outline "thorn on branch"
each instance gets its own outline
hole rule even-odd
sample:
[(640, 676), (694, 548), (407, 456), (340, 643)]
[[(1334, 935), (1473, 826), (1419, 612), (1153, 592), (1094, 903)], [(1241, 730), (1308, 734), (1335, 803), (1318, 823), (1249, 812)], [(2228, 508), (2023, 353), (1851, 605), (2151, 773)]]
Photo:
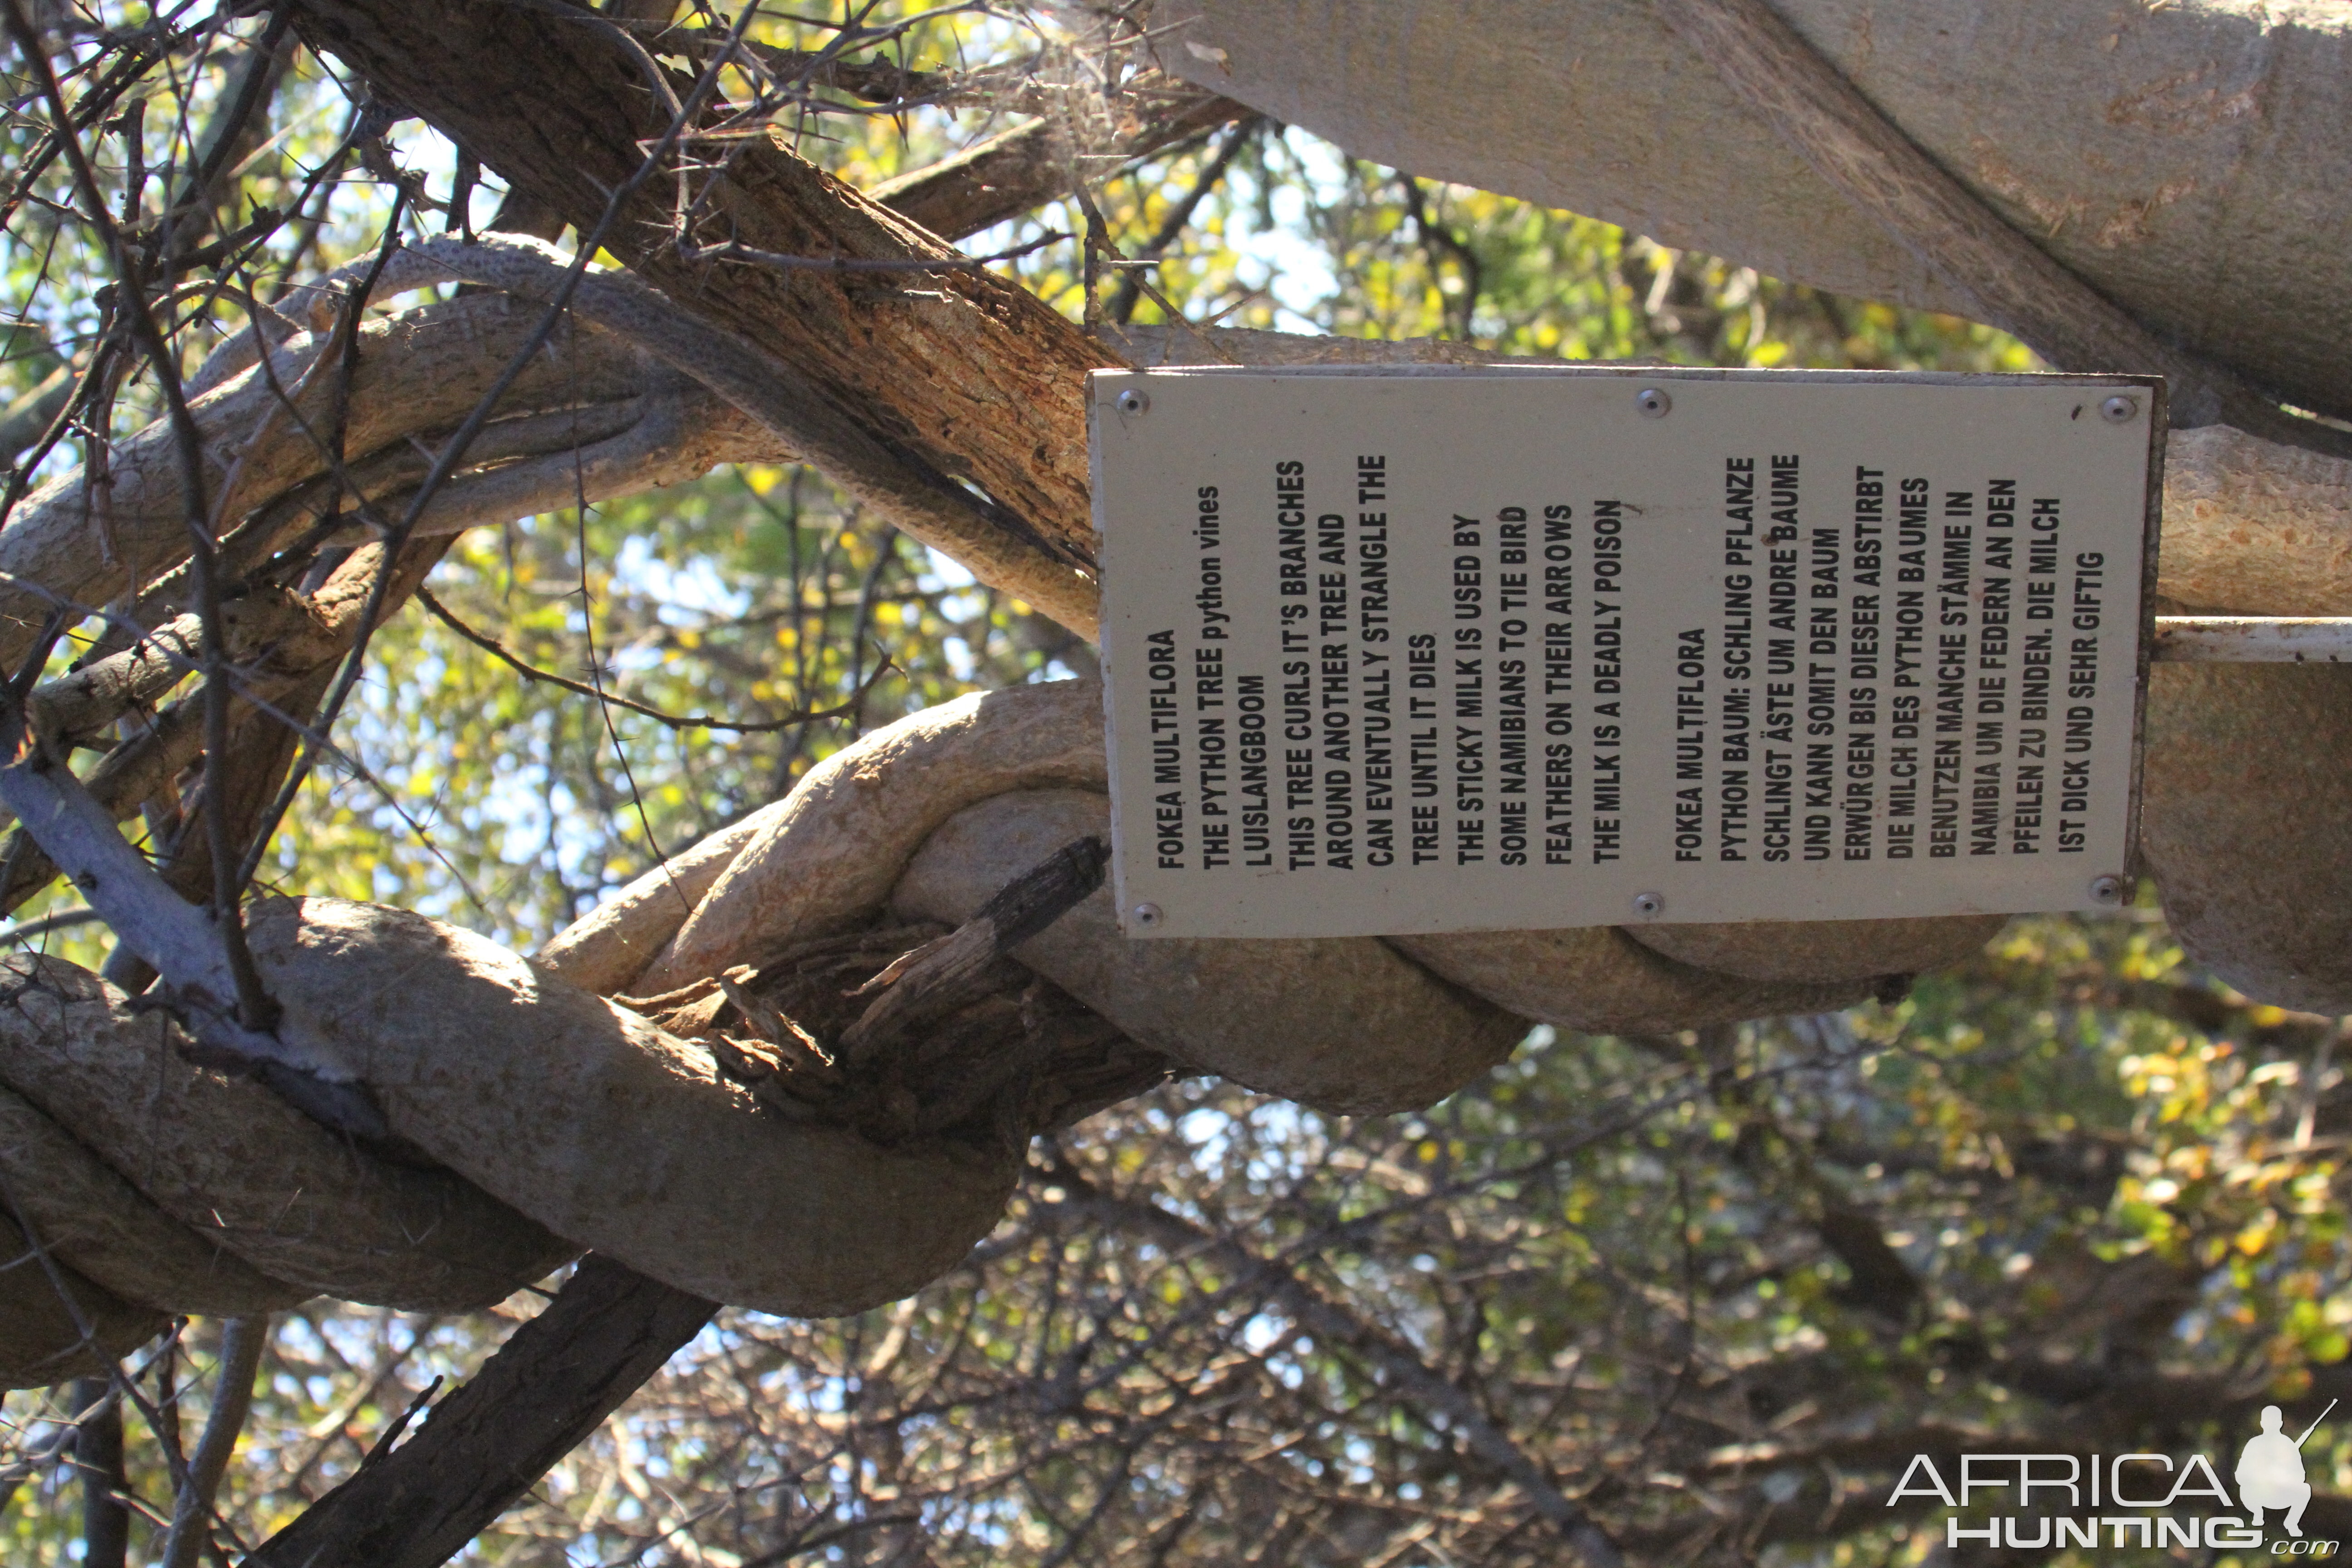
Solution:
[(427, 1406), (445, 1381), (442, 1375), (436, 1374), (388, 1425), (363, 1458), (359, 1468), (363, 1470), (374, 1465), (390, 1453), (398, 1438)]

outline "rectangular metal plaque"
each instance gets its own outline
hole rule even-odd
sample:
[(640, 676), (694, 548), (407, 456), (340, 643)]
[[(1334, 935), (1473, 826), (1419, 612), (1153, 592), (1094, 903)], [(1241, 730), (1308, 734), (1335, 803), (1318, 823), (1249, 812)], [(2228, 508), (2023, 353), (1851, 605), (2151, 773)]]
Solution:
[(2083, 909), (2110, 901), (2131, 868), (2159, 385), (2130, 378), (1501, 367), (1370, 372), (1202, 370), (1096, 374), (1091, 393), (1096, 520), (1101, 537), (1117, 899), (1131, 935), (1315, 936), (1682, 921), (1819, 920)]

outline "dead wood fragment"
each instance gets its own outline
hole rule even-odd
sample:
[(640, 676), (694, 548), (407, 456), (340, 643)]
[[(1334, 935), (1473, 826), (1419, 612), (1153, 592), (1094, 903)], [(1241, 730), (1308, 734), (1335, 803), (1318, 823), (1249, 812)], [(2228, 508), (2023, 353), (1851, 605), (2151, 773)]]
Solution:
[(800, 942), (758, 971), (740, 965), (726, 973), (816, 1037), (835, 1040), (865, 1010), (855, 993), (873, 975), (906, 953), (948, 933), (948, 928), (934, 922), (868, 924), (857, 930)]
[(1011, 881), (955, 932), (927, 925), (870, 929), (806, 941), (757, 972), (744, 965), (663, 998), (662, 1026), (705, 1046), (722, 1073), (785, 1121), (845, 1125), (885, 1147), (940, 1135), (1000, 1142), (1013, 1147), (1165, 1079), (1173, 1066), (1164, 1055), (1129, 1041), (1118, 1026), (1006, 955), (1099, 888), (1108, 851), (1100, 838), (1081, 837)]
[[(1432, 1104), (1506, 1058), (1526, 1032), (1526, 1022), (1431, 973), (1373, 938), (1283, 940), (1129, 940), (1119, 932), (1108, 889), (1098, 889), (1053, 924), (1019, 945), (1018, 959), (1118, 1025), (1132, 1038), (1190, 1068), (1339, 1114), (1375, 1114)], [(961, 812), (933, 832), (909, 860), (891, 897), (902, 913), (961, 920), (976, 913), (1007, 881), (1055, 848), (1108, 827), (1108, 801), (1090, 790), (1034, 789), (993, 795)]]
[(1011, 950), (1040, 932), (1101, 885), (1108, 861), (1108, 841), (1098, 836), (1076, 839), (993, 896), (958, 930), (898, 959), (855, 994), (881, 994), (841, 1038), (845, 1059), (855, 1064), (903, 1038), (918, 1027), (982, 994)]
[(716, 1033), (704, 1041), (724, 1076), (747, 1089), (763, 1108), (796, 1123), (815, 1123), (830, 1107), (810, 1092), (811, 1084), (793, 1079), (793, 1064), (754, 1044), (739, 1041)]

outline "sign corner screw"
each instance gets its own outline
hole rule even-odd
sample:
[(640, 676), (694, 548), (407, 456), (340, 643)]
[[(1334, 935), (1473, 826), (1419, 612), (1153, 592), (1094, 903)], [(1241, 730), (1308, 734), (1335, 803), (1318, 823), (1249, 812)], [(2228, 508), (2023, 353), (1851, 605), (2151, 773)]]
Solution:
[(1115, 405), (1119, 413), (1129, 416), (1142, 416), (1150, 410), (1150, 401), (1149, 394), (1139, 388), (1129, 388), (1118, 393), (1115, 400)]
[(2120, 425), (2128, 423), (2136, 417), (2139, 405), (2137, 399), (2117, 394), (2105, 399), (2099, 405), (2102, 417), (2110, 424)]
[(1643, 892), (1635, 894), (1632, 900), (1632, 906), (1636, 915), (1643, 919), (1654, 919), (1663, 912), (1664, 906), (1663, 896), (1654, 892)]
[(1653, 386), (1643, 388), (1636, 394), (1635, 404), (1638, 411), (1645, 417), (1657, 418), (1665, 416), (1672, 408), (1672, 398), (1664, 389)]
[(2122, 879), (2114, 875), (2101, 875), (2091, 879), (2088, 888), (2091, 898), (2098, 904), (2109, 906), (2118, 905), (2122, 900), (2124, 889)]
[(1133, 907), (1129, 913), (1136, 926), (1148, 930), (1159, 926), (1164, 918), (1162, 910), (1156, 903), (1143, 902)]

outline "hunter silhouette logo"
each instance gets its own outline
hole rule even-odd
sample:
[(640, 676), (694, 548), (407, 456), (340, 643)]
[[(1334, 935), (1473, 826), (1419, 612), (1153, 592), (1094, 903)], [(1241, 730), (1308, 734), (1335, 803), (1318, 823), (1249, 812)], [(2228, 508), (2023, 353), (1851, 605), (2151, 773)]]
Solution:
[(2284, 1526), (2292, 1537), (2302, 1538), (2301, 1520), (2312, 1492), (2305, 1473), (2301, 1447), (2320, 1423), (2315, 1419), (2298, 1438), (2289, 1439), (2282, 1430), (2283, 1413), (2278, 1405), (2266, 1405), (2261, 1413), (2263, 1431), (2247, 1441), (2234, 1471), (2242, 1503), (2251, 1517), (2251, 1528), (2261, 1530), (2265, 1509), (2287, 1509)]
[[(2301, 1521), (2314, 1492), (2305, 1473), (2302, 1447), (2336, 1406), (2335, 1400), (2298, 1436), (2286, 1434), (2279, 1406), (2263, 1407), (2261, 1431), (2244, 1444), (2233, 1472), (2235, 1499), (2208, 1456), (2198, 1452), (2179, 1462), (2164, 1453), (2131, 1453), (2110, 1457), (2047, 1453), (1969, 1453), (1959, 1456), (1957, 1491), (1929, 1456), (1916, 1455), (1886, 1500), (1889, 1508), (1906, 1498), (1935, 1498), (1954, 1510), (1969, 1508), (1979, 1491), (1994, 1491), (2017, 1510), (1972, 1526), (1949, 1514), (1945, 1519), (1945, 1545), (2029, 1550), (2101, 1546), (2104, 1532), (2114, 1548), (2247, 1549), (2264, 1545), (2265, 1514), (2277, 1511), (2286, 1535), (2267, 1543), (2276, 1556), (2328, 1557), (2338, 1552), (2340, 1542), (2305, 1539)], [(2188, 1513), (2200, 1505), (2213, 1512)]]

